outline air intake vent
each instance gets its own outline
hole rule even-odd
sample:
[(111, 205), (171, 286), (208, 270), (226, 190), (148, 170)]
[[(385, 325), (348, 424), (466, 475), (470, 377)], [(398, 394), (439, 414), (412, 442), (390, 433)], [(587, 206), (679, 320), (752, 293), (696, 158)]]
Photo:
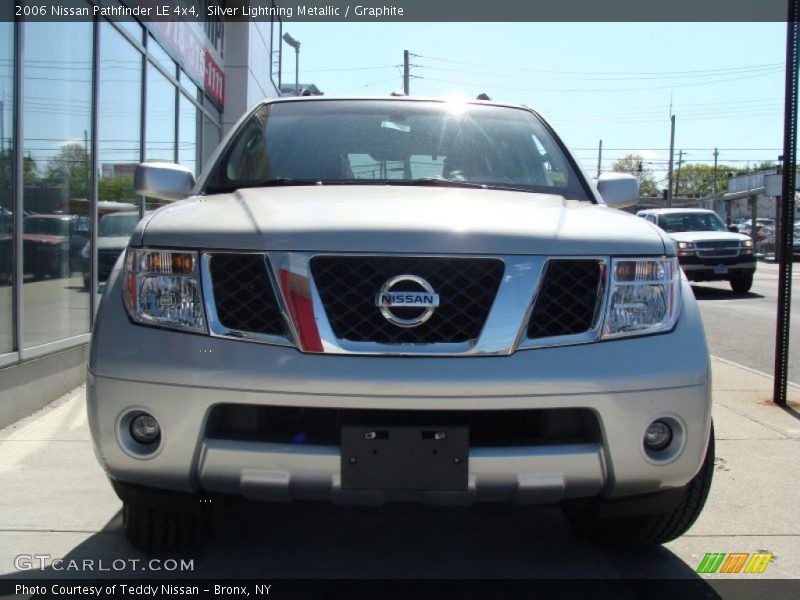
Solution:
[[(373, 342), (387, 344), (461, 343), (478, 338), (491, 308), (504, 271), (504, 264), (501, 260), (480, 258), (316, 256), (311, 261), (311, 271), (333, 331), (338, 338), (358, 342)], [(440, 304), (426, 322), (413, 328), (403, 328), (388, 321), (375, 304), (376, 295), (389, 279), (399, 275), (413, 275), (425, 279), (440, 297)]]
[(602, 264), (596, 260), (571, 260), (561, 259), (548, 262), (528, 326), (528, 337), (532, 339), (545, 338), (583, 333), (592, 328), (602, 289)]
[(266, 260), (264, 254), (235, 254), (222, 253), (210, 255), (210, 271), (218, 320), (225, 328), (235, 331), (283, 336), (287, 334), (285, 321), (280, 310), (268, 275)]

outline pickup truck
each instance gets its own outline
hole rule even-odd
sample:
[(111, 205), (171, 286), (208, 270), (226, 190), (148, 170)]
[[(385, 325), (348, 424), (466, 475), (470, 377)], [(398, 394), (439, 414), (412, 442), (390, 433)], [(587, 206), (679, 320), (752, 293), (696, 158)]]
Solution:
[(398, 501), (450, 507), (490, 503), (507, 507), (557, 505), (580, 532), (600, 544), (635, 547), (664, 543), (684, 533), (700, 514), (711, 484), (714, 451), (708, 353), (697, 305), (679, 266), (674, 241), (659, 227), (612, 207), (635, 203), (639, 184), (628, 174), (606, 174), (593, 184), (546, 121), (530, 108), (485, 101), (462, 102), (406, 98), (303, 98), (263, 101), (235, 125), (198, 179), (178, 164), (143, 163), (134, 176), (137, 194), (174, 201), (140, 221), (110, 276), (93, 331), (88, 374), (88, 414), (96, 453), (123, 505), (124, 530), (133, 546), (153, 553), (188, 547), (201, 541), (210, 509), (237, 498), (270, 502), (314, 501), (348, 505), (381, 505)]
[(753, 240), (749, 236), (739, 233), (736, 227), (727, 228), (717, 214), (710, 210), (687, 208), (667, 208), (638, 211), (636, 215), (659, 226), (667, 232), (676, 243), (679, 262), (689, 281), (728, 281), (733, 291), (737, 293), (746, 293), (751, 289), (756, 268)]

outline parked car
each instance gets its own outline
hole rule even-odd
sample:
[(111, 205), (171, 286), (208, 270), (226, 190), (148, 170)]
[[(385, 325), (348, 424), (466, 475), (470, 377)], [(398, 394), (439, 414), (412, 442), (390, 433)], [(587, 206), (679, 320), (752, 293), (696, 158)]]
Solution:
[(89, 421), (96, 454), (123, 503), (123, 529), (134, 547), (160, 552), (195, 543), (215, 498), (238, 496), (265, 501), (313, 500), (357, 505), (408, 501), (450, 507), (488, 502), (503, 506), (558, 504), (576, 529), (600, 544), (637, 547), (663, 543), (683, 534), (700, 514), (711, 484), (714, 457), (708, 352), (695, 298), (680, 271), (674, 243), (662, 229), (612, 207), (635, 203), (639, 184), (628, 174), (605, 174), (593, 185), (543, 119), (529, 108), (484, 102), (448, 102), (410, 98), (342, 99), (310, 97), (261, 102), (228, 136), (199, 182), (181, 165), (140, 164), (135, 177), (137, 194), (178, 202), (154, 212), (136, 227), (123, 260), (112, 271), (93, 326), (87, 397)]
[(673, 208), (675, 209), (654, 209), (639, 211), (637, 215), (657, 225), (667, 232), (677, 245), (677, 253), (681, 267), (690, 281), (709, 281), (724, 280), (729, 282), (734, 292), (743, 293), (751, 290), (756, 264), (752, 239), (741, 233), (729, 231), (721, 219), (713, 211), (701, 209)]
[(71, 268), (71, 238), (74, 231), (74, 224), (77, 220), (76, 215), (60, 214), (34, 214), (23, 218), (23, 251), (24, 271), (25, 275), (30, 275), (37, 279), (41, 279), (47, 276), (54, 278), (69, 277)]
[[(97, 236), (98, 271), (98, 281), (103, 284), (107, 279), (120, 254), (125, 250), (131, 235), (140, 219), (139, 211), (110, 212), (99, 220)], [(81, 266), (84, 288), (89, 289), (91, 278), (91, 267), (90, 244), (88, 240), (81, 252)]]

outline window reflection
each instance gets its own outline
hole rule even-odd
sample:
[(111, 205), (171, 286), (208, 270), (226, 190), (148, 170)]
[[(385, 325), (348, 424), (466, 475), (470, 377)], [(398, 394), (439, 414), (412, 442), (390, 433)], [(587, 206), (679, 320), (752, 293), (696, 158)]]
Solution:
[(14, 25), (10, 18), (11, 14), (11, 5), (5, 5), (0, 8), (0, 34), (0, 354), (13, 351), (13, 292), (12, 285), (14, 254), (13, 234), (14, 206), (13, 171), (13, 126), (12, 117), (14, 81)]
[(203, 150), (202, 154), (203, 166), (207, 164), (213, 153), (219, 144), (221, 139), (221, 132), (219, 126), (218, 126), (206, 116), (203, 117)]
[[(138, 216), (138, 197), (134, 191), (133, 176), (136, 166), (140, 161), (141, 70), (142, 54), (137, 50), (108, 22), (102, 22), (100, 34), (100, 52), (98, 110), (98, 165), (99, 169), (98, 192), (98, 212), (100, 220), (98, 227), (98, 281), (102, 283), (106, 281), (115, 262), (126, 246), (130, 232), (126, 236), (109, 227), (111, 222), (129, 223), (131, 214)], [(91, 276), (91, 256), (87, 245), (82, 256), (82, 272), (84, 288), (89, 289)], [(120, 220), (112, 220), (105, 226), (105, 216), (122, 210), (127, 216)]]
[[(176, 87), (152, 64), (148, 63), (147, 68), (146, 128), (146, 139), (145, 160), (150, 161), (157, 161), (176, 162), (175, 117)], [(147, 208), (152, 208), (162, 205), (163, 201), (147, 198)]]
[(23, 118), (25, 167), (23, 197), (25, 214), (23, 237), (23, 341), (26, 348), (88, 332), (90, 300), (81, 284), (80, 257), (89, 235), (89, 175), (92, 62), (92, 23), (62, 23), (27, 22), (24, 46), (24, 80), (25, 97)]
[(179, 143), (178, 147), (179, 163), (189, 168), (197, 175), (199, 170), (198, 167), (198, 129), (200, 125), (200, 114), (198, 110), (192, 102), (181, 93), (180, 99), (179, 126)]

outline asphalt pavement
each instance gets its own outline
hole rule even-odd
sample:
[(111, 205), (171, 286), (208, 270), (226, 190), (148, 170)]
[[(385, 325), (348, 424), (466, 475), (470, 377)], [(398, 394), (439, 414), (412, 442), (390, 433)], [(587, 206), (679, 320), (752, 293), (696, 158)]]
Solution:
[[(705, 282), (691, 285), (699, 304), (711, 354), (772, 375), (774, 369), (778, 276), (778, 265), (770, 262), (759, 261), (751, 291), (745, 294), (734, 294), (727, 282)], [(790, 356), (789, 381), (800, 385), (800, 283), (800, 263), (794, 263), (793, 268), (793, 287), (791, 315), (794, 320), (790, 330)]]

